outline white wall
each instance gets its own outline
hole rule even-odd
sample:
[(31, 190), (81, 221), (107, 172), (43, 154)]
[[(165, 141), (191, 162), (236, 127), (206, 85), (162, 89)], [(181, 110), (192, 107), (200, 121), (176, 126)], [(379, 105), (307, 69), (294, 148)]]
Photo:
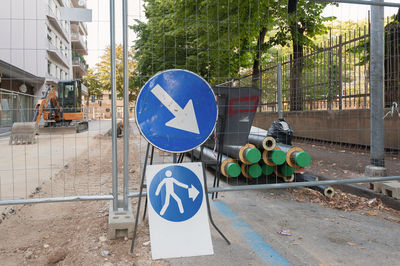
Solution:
[[(48, 0), (0, 0), (0, 59), (7, 62), (32, 74), (41, 77), (47, 77), (47, 63), (49, 57), (47, 53), (48, 44), (47, 33), (48, 22), (46, 14), (48, 13)], [(70, 72), (69, 68), (59, 65), (66, 73)], [(66, 45), (70, 49), (69, 44), (64, 40), (62, 45)]]

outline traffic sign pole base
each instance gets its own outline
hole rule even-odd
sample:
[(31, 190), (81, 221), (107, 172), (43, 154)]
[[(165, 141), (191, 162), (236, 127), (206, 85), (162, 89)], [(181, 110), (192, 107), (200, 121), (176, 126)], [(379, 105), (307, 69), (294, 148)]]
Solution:
[(209, 200), (207, 185), (207, 178), (205, 165), (206, 164), (202, 163), (203, 176), (204, 180), (204, 187), (206, 198), (207, 209), (210, 222), (215, 229), (226, 242), (229, 246), (231, 243), (228, 239), (217, 226), (214, 221), (212, 215)]
[[(113, 201), (110, 201), (109, 213), (108, 226), (108, 237), (111, 241), (117, 238), (122, 238), (126, 237), (131, 238), (133, 237), (134, 225), (135, 222), (131, 201), (128, 201), (128, 211), (123, 210), (123, 200), (118, 200), (118, 211), (113, 211)], [(122, 196), (118, 198), (122, 198)]]

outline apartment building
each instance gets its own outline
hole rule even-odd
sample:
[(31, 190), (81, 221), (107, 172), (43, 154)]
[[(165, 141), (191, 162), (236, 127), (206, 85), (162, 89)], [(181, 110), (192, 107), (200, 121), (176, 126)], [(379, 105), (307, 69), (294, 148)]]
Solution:
[(33, 104), (42, 94), (47, 85), (57, 86), (58, 81), (79, 78), (86, 74), (87, 66), (83, 57), (88, 54), (87, 45), (87, 37), (88, 33), (86, 23), (65, 20), (61, 20), (61, 7), (86, 8), (86, 1), (78, 0), (1, 0), (0, 19), (0, 126), (23, 120), (29, 121), (31, 119)]

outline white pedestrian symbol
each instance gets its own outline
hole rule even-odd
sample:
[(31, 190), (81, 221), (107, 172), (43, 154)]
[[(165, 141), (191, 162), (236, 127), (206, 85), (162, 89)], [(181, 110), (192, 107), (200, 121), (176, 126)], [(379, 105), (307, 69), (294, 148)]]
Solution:
[(166, 177), (160, 182), (156, 190), (155, 195), (158, 196), (161, 190), (165, 183), (165, 192), (166, 190), (164, 204), (160, 212), (160, 215), (164, 215), (164, 214), (168, 207), (170, 202), (170, 197), (173, 197), (177, 203), (180, 213), (182, 214), (184, 213), (184, 209), (182, 203), (182, 202), (178, 195), (175, 194), (174, 189), (174, 184), (175, 184), (186, 189), (188, 189), (189, 198), (192, 198), (193, 202), (196, 199), (199, 192), (192, 184), (190, 188), (185, 184), (180, 182), (174, 178), (172, 176), (172, 171), (168, 170), (165, 173)]

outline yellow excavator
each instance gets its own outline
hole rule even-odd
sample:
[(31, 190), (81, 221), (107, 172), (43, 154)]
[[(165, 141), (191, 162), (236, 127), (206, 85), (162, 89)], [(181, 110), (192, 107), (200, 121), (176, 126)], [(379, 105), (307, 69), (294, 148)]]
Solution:
[(84, 117), (82, 105), (82, 84), (80, 80), (73, 80), (69, 81), (60, 81), (58, 84), (58, 96), (54, 87), (48, 87), (42, 98), (35, 105), (33, 122), (18, 122), (13, 124), (9, 144), (26, 144), (35, 143), (35, 137), (39, 132), (39, 124), (42, 117), (45, 121), (45, 127), (75, 127), (77, 133), (89, 130), (88, 129), (88, 121)]

